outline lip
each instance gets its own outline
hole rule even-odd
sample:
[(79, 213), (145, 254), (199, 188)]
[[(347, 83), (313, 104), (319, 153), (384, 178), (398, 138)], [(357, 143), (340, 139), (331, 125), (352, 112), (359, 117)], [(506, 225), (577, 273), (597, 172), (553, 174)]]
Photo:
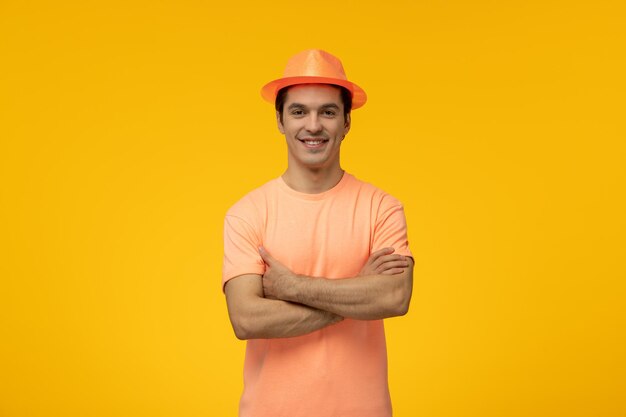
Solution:
[[(306, 148), (311, 149), (316, 149), (324, 147), (328, 142), (329, 140), (325, 138), (306, 138), (304, 139), (298, 139)], [(319, 143), (315, 144), (307, 144), (306, 142), (307, 140), (312, 141), (320, 141)]]

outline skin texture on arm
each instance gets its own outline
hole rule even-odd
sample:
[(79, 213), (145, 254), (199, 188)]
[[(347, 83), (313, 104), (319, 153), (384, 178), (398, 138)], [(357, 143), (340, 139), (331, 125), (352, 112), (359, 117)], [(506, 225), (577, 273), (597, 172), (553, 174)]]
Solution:
[(254, 274), (247, 274), (230, 279), (227, 283), (225, 289), (227, 305), (230, 319), (237, 338), (241, 340), (263, 338), (265, 339), (291, 337), (303, 335), (325, 327), (343, 320), (343, 317), (330, 312), (282, 300), (264, 298), (262, 282), (262, 276)]
[(343, 317), (362, 320), (374, 320), (403, 315), (408, 311), (412, 291), (413, 261), (410, 257), (402, 257), (389, 260), (390, 254), (381, 254), (385, 249), (375, 253), (386, 266), (386, 273), (378, 271), (373, 265), (367, 265), (358, 277), (341, 279), (331, 279), (320, 277), (309, 277), (295, 274), (275, 259), (264, 249), (260, 248), (260, 253), (267, 266), (262, 282), (265, 297), (298, 303), (337, 314)]

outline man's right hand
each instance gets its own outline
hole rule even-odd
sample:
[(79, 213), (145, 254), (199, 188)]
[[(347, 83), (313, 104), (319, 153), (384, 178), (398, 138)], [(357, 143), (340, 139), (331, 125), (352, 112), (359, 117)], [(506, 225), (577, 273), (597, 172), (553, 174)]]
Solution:
[(372, 253), (367, 261), (360, 271), (358, 276), (377, 275), (381, 274), (384, 275), (393, 275), (402, 273), (409, 264), (405, 256), (394, 254), (395, 249), (391, 247), (387, 247)]

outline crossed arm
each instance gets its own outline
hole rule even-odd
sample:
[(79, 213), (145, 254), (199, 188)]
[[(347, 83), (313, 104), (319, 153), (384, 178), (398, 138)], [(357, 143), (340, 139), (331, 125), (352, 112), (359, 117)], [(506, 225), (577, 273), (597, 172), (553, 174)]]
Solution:
[(392, 254), (393, 248), (386, 248), (373, 253), (357, 277), (341, 279), (329, 279), (321, 277), (309, 277), (295, 274), (275, 259), (261, 247), (260, 253), (267, 266), (263, 276), (254, 274), (242, 275), (228, 281), (225, 290), (229, 314), (235, 333), (239, 339), (290, 337), (306, 334), (348, 318), (364, 320), (372, 320), (404, 315), (408, 311), (412, 290), (413, 262), (411, 258)]

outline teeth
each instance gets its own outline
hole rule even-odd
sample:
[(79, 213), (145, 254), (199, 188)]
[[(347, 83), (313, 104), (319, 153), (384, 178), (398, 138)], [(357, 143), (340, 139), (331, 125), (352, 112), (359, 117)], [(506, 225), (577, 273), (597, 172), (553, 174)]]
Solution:
[(305, 142), (306, 144), (315, 145), (322, 143), (322, 140), (317, 140), (313, 141), (305, 140)]

